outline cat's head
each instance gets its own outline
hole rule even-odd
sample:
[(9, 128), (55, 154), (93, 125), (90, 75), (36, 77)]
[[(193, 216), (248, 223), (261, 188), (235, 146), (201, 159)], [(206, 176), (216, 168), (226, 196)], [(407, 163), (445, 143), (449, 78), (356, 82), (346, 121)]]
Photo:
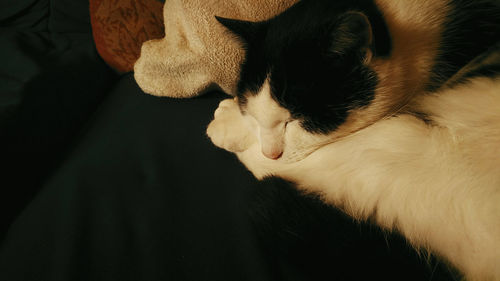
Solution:
[(367, 126), (380, 116), (358, 120), (359, 112), (372, 108), (378, 79), (370, 64), (376, 49), (374, 45), (374, 34), (370, 20), (365, 13), (345, 7), (328, 7), (314, 6), (313, 1), (302, 2), (275, 18), (262, 22), (250, 22), (221, 18), (216, 18), (240, 39), (247, 51), (245, 60), (242, 66), (237, 96), (242, 113), (252, 118), (257, 125), (263, 154), (269, 158), (297, 161), (323, 145)]

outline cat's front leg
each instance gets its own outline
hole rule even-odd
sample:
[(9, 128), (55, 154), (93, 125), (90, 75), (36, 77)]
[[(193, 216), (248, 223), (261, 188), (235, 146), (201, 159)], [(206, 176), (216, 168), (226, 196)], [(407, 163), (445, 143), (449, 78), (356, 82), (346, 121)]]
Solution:
[(249, 116), (242, 115), (236, 99), (227, 99), (220, 102), (219, 106), (214, 113), (214, 119), (209, 125), (207, 129), (207, 134), (211, 140), (215, 145), (228, 151), (236, 153), (241, 162), (253, 173), (256, 178), (260, 179), (272, 175), (281, 176), (282, 172), (288, 165), (279, 160), (273, 160), (266, 157), (262, 154), (261, 145), (257, 137), (257, 126)]
[(209, 125), (207, 129), (207, 134), (213, 143), (217, 146), (231, 152), (240, 152), (248, 149), (252, 144), (257, 142), (255, 130), (248, 118), (242, 115), (236, 99), (226, 99), (221, 101), (218, 107), (214, 113), (214, 120)]

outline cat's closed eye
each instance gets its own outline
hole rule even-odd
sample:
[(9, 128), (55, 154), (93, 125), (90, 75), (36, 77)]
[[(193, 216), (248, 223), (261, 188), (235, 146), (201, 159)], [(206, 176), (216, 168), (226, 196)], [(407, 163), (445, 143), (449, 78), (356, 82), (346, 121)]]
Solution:
[(285, 121), (284, 125), (285, 129), (286, 129), (289, 123), (293, 121), (294, 120), (289, 120)]

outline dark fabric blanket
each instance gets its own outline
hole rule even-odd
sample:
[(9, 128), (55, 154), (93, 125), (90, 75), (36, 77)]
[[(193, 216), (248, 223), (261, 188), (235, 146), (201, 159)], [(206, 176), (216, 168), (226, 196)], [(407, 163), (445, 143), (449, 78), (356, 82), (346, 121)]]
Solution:
[(84, 123), (116, 81), (117, 77), (106, 66), (97, 55), (91, 36), (86, 1), (34, 1), (22, 0), (20, 1), (0, 1), (0, 87), (0, 143), (2, 148), (2, 167), (1, 172), (3, 183), (0, 192), (0, 204), (5, 209), (2, 213), (2, 231), (6, 228), (61, 162)]
[(138, 88), (131, 74), (118, 77), (98, 58), (91, 36), (86, 1), (63, 0), (53, 1), (24, 0), (0, 4), (0, 124), (1, 160), (0, 198), (2, 226), (0, 240), (0, 281), (67, 280), (173, 280), (177, 281), (230, 280), (452, 280), (451, 272), (431, 258), (419, 257), (400, 236), (383, 232), (367, 223), (357, 223), (333, 208), (323, 205), (317, 198), (303, 195), (278, 178), (258, 183), (232, 154), (214, 147), (205, 135), (205, 129), (223, 93), (212, 93), (195, 99), (178, 100), (148, 96)]

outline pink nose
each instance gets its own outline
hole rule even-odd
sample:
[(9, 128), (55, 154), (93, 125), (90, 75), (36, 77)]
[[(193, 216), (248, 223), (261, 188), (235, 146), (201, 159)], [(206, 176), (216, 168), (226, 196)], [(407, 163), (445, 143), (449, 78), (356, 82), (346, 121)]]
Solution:
[(283, 152), (278, 150), (272, 151), (265, 151), (263, 150), (262, 152), (264, 156), (265, 156), (270, 159), (275, 160), (279, 159), (282, 156)]

